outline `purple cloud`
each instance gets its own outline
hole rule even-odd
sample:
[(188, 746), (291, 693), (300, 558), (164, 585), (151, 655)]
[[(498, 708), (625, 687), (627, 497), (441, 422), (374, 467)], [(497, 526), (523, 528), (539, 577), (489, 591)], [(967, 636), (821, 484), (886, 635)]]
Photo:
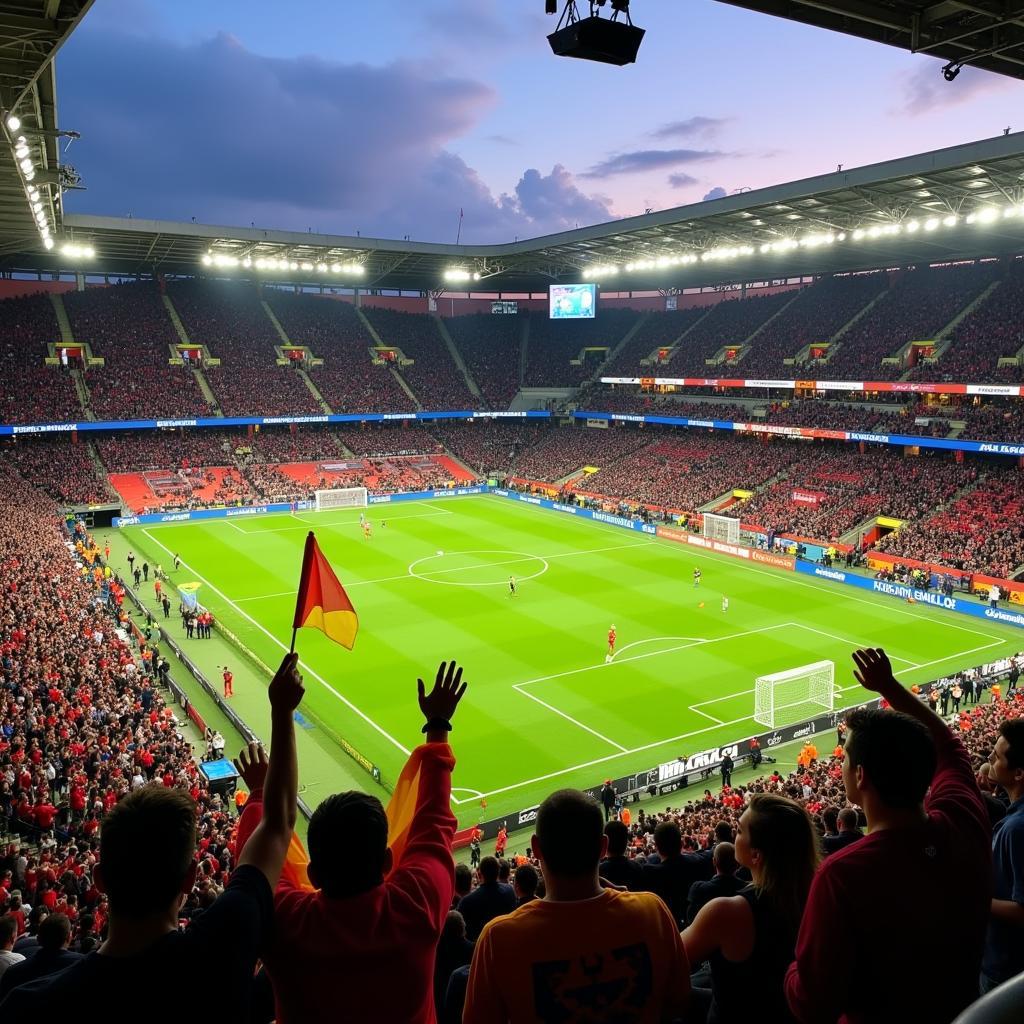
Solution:
[(617, 175), (658, 170), (680, 165), (712, 160), (725, 155), (719, 151), (682, 149), (670, 150), (642, 150), (617, 154), (598, 163), (579, 176), (585, 178), (605, 178)]
[(723, 198), (728, 194), (725, 188), (721, 186), (716, 186), (703, 196), (703, 201), (711, 201)]
[(668, 182), (672, 188), (680, 188), (690, 186), (698, 183), (698, 179), (686, 173), (680, 172), (669, 175)]
[(686, 119), (668, 123), (650, 133), (652, 137), (663, 139), (669, 138), (710, 137), (716, 135), (729, 119), (725, 118), (717, 118), (697, 115)]
[(68, 198), (74, 211), (245, 225), (393, 237), (454, 241), (459, 208), (466, 210), (462, 240), (492, 243), (612, 218), (609, 200), (581, 193), (566, 168), (556, 165), (548, 175), (527, 169), (511, 195), (495, 196), (477, 173), (447, 147), (473, 129), (497, 99), (492, 89), (475, 80), (447, 75), (425, 65), (401, 62), (379, 67), (331, 62), (312, 57), (285, 59), (256, 55), (226, 33), (198, 43), (178, 43), (154, 36), (138, 37), (106, 31), (85, 33), (61, 64), (62, 81), (74, 84), (64, 92), (62, 123), (83, 131), (74, 160), (89, 190)]

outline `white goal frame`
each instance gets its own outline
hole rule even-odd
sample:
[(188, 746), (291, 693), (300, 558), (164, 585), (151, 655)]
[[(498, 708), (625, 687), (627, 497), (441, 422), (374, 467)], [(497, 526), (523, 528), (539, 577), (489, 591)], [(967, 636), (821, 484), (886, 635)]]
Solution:
[(702, 532), (705, 538), (724, 542), (736, 545), (740, 543), (740, 520), (732, 517), (711, 513), (703, 513)]
[(342, 488), (315, 490), (316, 506), (316, 511), (321, 511), (368, 506), (368, 492), (366, 487), (350, 487)]
[(754, 720), (768, 728), (774, 729), (790, 725), (821, 713), (833, 711), (835, 702), (835, 667), (832, 661), (824, 660), (782, 672), (757, 677), (755, 683), (755, 699)]

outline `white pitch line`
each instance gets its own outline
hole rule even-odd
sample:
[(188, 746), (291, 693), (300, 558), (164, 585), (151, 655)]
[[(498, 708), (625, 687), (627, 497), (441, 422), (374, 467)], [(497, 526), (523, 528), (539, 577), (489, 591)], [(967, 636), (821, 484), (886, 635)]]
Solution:
[(709, 719), (719, 725), (723, 724), (722, 720), (718, 719), (718, 718), (700, 710), (696, 705), (691, 705), (688, 709)]
[(776, 624), (769, 626), (716, 638), (698, 640), (677, 646), (634, 656), (610, 663), (599, 663), (521, 682), (513, 686), (526, 686), (550, 680), (600, 669), (605, 669), (620, 664), (624, 664), (702, 645), (706, 645), (781, 628), (786, 624)]
[(990, 649), (1008, 642), (1000, 639), (997, 639), (992, 643), (970, 649), (970, 650), (958, 652), (943, 658), (935, 659), (917, 666), (918, 669), (923, 668), (953, 660), (956, 658)]
[[(241, 530), (240, 532), (255, 535), (286, 532), (307, 531), (310, 527), (319, 526), (327, 528), (341, 527), (350, 525), (355, 526), (359, 525), (358, 519), (349, 519), (330, 522), (319, 521), (311, 522), (301, 519), (301, 514), (297, 513), (291, 517), (298, 519), (307, 525), (255, 530)], [(419, 513), (408, 515), (402, 515), (389, 517), (395, 522), (411, 519), (437, 517), (453, 514), (446, 511), (434, 511), (436, 512)], [(236, 525), (229, 520), (230, 525)]]
[[(299, 663), (307, 673), (319, 682), (331, 693), (404, 754), (409, 757), (411, 751), (398, 741), (332, 686), (317, 673), (300, 659)], [(286, 653), (290, 649), (262, 625), (250, 616), (218, 588), (208, 581), (186, 562), (182, 560), (181, 564), (255, 626)], [(143, 529), (143, 533), (154, 543), (171, 555), (172, 551), (155, 538), (148, 529)]]
[[(865, 641), (855, 640), (834, 634), (800, 623), (790, 623), (790, 624), (840, 642), (846, 645), (858, 648), (865, 648), (873, 646)], [(912, 670), (922, 667), (908, 659), (904, 659), (893, 655), (889, 655), (891, 661), (898, 661), (908, 666)]]
[(628, 749), (574, 718), (568, 714), (530, 693), (520, 688), (523, 684), (513, 684), (513, 689), (575, 725), (619, 750), (623, 753), (628, 753)]
[(451, 792), (464, 792), (469, 793), (476, 798), (483, 798), (483, 794), (477, 790), (467, 787), (455, 787), (451, 787)]
[[(546, 561), (551, 559), (593, 554), (639, 546), (636, 543), (583, 551), (574, 551), (545, 556), (521, 556), (514, 559), (463, 566), (439, 570), (432, 570), (426, 575), (422, 576), (408, 572), (389, 577), (366, 580), (359, 580), (343, 584), (346, 588), (364, 585), (377, 584), (409, 579), (419, 579), (425, 582), (431, 582), (428, 576), (469, 571), (470, 570), (510, 564), (526, 561)], [(284, 596), (295, 596), (296, 590), (287, 591), (235, 599), (239, 602), (257, 601)], [(460, 552), (449, 552), (449, 554), (460, 554)]]

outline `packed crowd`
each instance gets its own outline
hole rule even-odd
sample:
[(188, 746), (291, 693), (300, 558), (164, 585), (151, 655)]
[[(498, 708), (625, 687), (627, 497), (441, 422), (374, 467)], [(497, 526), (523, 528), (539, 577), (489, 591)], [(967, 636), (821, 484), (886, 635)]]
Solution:
[(206, 345), (211, 356), (220, 360), (220, 366), (205, 366), (203, 371), (224, 415), (322, 414), (323, 410), (295, 368), (291, 366), (278, 367), (276, 349), (283, 343), (261, 303), (262, 293), (249, 284), (182, 280), (168, 282), (167, 291), (191, 341)]
[[(197, 838), (197, 868), (193, 884), (183, 891), (182, 921), (188, 921), (220, 896), (232, 865), (229, 809), (204, 789), (196, 762), (158, 683), (165, 663), (157, 643), (130, 625), (115, 578), (101, 571), (99, 554), (83, 529), (67, 531), (58, 522), (53, 504), (0, 463), (0, 588), (4, 593), (0, 635), (0, 815), (6, 832), (18, 835), (0, 859), (0, 911), (16, 922), (11, 935), (0, 926), (0, 994), (40, 973), (79, 962), (107, 936), (111, 911), (108, 888), (101, 885), (97, 873), (100, 820), (129, 794), (150, 787), (175, 787), (190, 801)], [(14, 970), (23, 950), (29, 958), (23, 971)], [(78, 549), (78, 563), (68, 553), (72, 540)]]
[(368, 411), (408, 411), (414, 408), (413, 402), (395, 379), (388, 364), (374, 361), (373, 350), (376, 344), (351, 302), (313, 295), (265, 289), (265, 299), (293, 344), (308, 346), (314, 358), (323, 359), (323, 365), (310, 370), (310, 377), (327, 404), (337, 413)]
[(445, 318), (444, 323), (471, 376), (476, 383), (490, 408), (498, 410), (507, 409), (519, 388), (521, 345), (528, 318), (524, 313), (516, 316), (478, 313)]
[(706, 361), (715, 357), (720, 350), (728, 346), (735, 346), (738, 350), (750, 336), (797, 297), (795, 288), (761, 295), (756, 291), (744, 298), (725, 298), (716, 305), (687, 332), (673, 353), (669, 364), (656, 376), (685, 377), (721, 377), (742, 376), (742, 372), (726, 363), (708, 367)]
[(822, 377), (834, 379), (896, 380), (908, 371), (906, 363), (883, 364), (882, 359), (895, 356), (900, 348), (908, 342), (931, 339), (948, 324), (994, 280), (998, 272), (996, 266), (979, 264), (944, 268), (927, 267), (904, 272), (881, 299), (843, 336), (838, 349), (822, 370)]
[(985, 301), (968, 315), (954, 330), (951, 344), (941, 356), (937, 364), (914, 367), (910, 379), (953, 381), (1023, 380), (1024, 372), (1020, 366), (999, 368), (997, 363), (1001, 357), (1015, 357), (1024, 347), (1024, 265), (1017, 259), (1003, 275), (997, 288)]
[(602, 376), (652, 376), (665, 375), (661, 362), (649, 363), (641, 362), (653, 358), (657, 359), (661, 349), (669, 350), (700, 320), (709, 313), (712, 307), (705, 305), (670, 311), (657, 311), (648, 313), (633, 335), (607, 367), (602, 372)]
[[(270, 685), (271, 751), (252, 743), (237, 760), (249, 793), (231, 847), (225, 843), (229, 817), (198, 785), (195, 765), (169, 716), (120, 641), (108, 641), (99, 613), (51, 527), (52, 543), (38, 561), (25, 562), (20, 545), (4, 544), (4, 569), (23, 585), (6, 633), (18, 664), (3, 711), (9, 784), (2, 797), (18, 825), (48, 837), (35, 848), (16, 843), (5, 855), (0, 926), (0, 1016), (14, 1024), (73, 1015), (86, 1024), (132, 1020), (141, 999), (174, 977), (184, 977), (213, 1019), (259, 1023), (336, 1020), (340, 1007), (354, 1019), (481, 1023), (589, 1019), (709, 1024), (929, 1021), (946, 1024), (987, 991), (1024, 971), (1019, 865), (1024, 846), (1024, 724), (1019, 661), (1005, 659), (987, 705), (967, 676), (948, 681), (953, 713), (940, 718), (935, 698), (902, 687), (880, 649), (854, 652), (855, 674), (873, 703), (838, 721), (835, 748), (819, 753), (821, 734), (804, 744), (793, 770), (733, 786), (731, 757), (721, 758), (719, 779), (684, 805), (633, 815), (607, 781), (598, 800), (573, 789), (556, 790), (539, 805), (527, 847), (511, 851), (503, 828), (493, 857), (455, 866), (451, 784), (458, 742), (448, 743), (468, 683), (455, 662), (442, 662), (432, 684), (417, 686), (425, 742), (412, 752), (389, 815), (376, 798), (353, 791), (325, 797), (309, 820), (307, 852), (292, 842), (299, 783), (294, 711), (304, 695), (295, 655), (287, 655)], [(41, 632), (39, 607), (64, 610), (78, 588), (81, 635)], [(99, 969), (121, 997), (113, 1007), (90, 1002)], [(162, 1024), (181, 1014), (175, 999), (149, 1006), (147, 1017)], [(14, 480), (12, 522), (36, 499)], [(69, 791), (66, 813), (55, 802), (62, 785)], [(67, 951), (96, 949), (88, 960)]]
[(90, 288), (64, 294), (63, 302), (75, 340), (89, 345), (93, 355), (104, 359), (104, 366), (85, 370), (90, 406), (97, 419), (105, 420), (210, 415), (210, 409), (190, 369), (168, 365), (179, 339), (163, 304), (159, 282), (145, 281)]
[(409, 363), (399, 366), (399, 370), (425, 409), (475, 409), (479, 403), (469, 390), (466, 380), (450, 353), (434, 318), (428, 315), (415, 314), (369, 306), (363, 311), (384, 344), (397, 347)]
[(24, 436), (0, 442), (0, 464), (16, 472), (62, 505), (75, 505), (107, 503), (115, 497), (107, 481), (98, 474), (86, 442), (72, 443), (69, 436), (38, 436)]
[(586, 466), (604, 467), (644, 447), (651, 440), (643, 430), (612, 427), (606, 430), (565, 427), (556, 427), (541, 432), (538, 443), (528, 449), (518, 452), (512, 467), (514, 475), (534, 480), (553, 482), (580, 471)]
[(430, 426), (431, 434), (481, 478), (494, 473), (510, 473), (520, 462), (520, 456), (538, 445), (547, 429), (545, 425), (532, 425), (527, 421), (476, 420), (466, 424), (452, 425), (440, 421)]
[(637, 322), (639, 315), (635, 310), (606, 306), (599, 309), (594, 319), (568, 320), (551, 320), (547, 312), (531, 311), (530, 318), (526, 363), (523, 383), (525, 387), (550, 386), (564, 387), (577, 385), (594, 374)]
[[(879, 515), (916, 521), (947, 501), (973, 478), (976, 471), (943, 455), (901, 459), (887, 450), (820, 447), (802, 450), (784, 478), (755, 495), (739, 510), (743, 521), (777, 533), (790, 533), (803, 537), (833, 541), (860, 524)], [(805, 495), (816, 496), (813, 503)]]
[(736, 489), (752, 490), (804, 457), (804, 452), (794, 445), (784, 443), (764, 444), (759, 438), (706, 435), (681, 435), (660, 439), (601, 468), (599, 472), (573, 484), (578, 490), (620, 498), (626, 502), (692, 512), (709, 502)]
[(751, 349), (743, 358), (740, 366), (744, 378), (790, 378), (801, 375), (795, 366), (785, 364), (785, 359), (795, 359), (806, 346), (828, 341), (861, 310), (886, 288), (888, 281), (883, 273), (826, 278), (804, 289), (797, 299), (759, 331), (751, 343)]
[(70, 366), (47, 366), (44, 362), (49, 353), (48, 345), (59, 341), (60, 334), (53, 305), (47, 294), (33, 294), (0, 301), (0, 423), (18, 423), (76, 421), (84, 415), (71, 375)]
[(905, 526), (881, 539), (877, 545), (878, 550), (894, 555), (972, 572), (983, 572), (1005, 579), (1024, 569), (1024, 472), (1019, 466), (990, 468), (967, 490), (946, 507), (929, 516), (918, 516)]

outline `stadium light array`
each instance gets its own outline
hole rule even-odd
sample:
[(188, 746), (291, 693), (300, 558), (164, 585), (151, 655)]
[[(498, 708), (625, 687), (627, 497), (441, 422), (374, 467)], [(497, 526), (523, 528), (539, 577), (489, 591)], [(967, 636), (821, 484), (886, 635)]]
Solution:
[(471, 281), (479, 281), (481, 276), (479, 272), (472, 272), (462, 268), (450, 268), (444, 272), (443, 277), (445, 281), (450, 283)]
[(1002, 219), (1018, 217), (1024, 218), (1024, 203), (1001, 208), (994, 206), (981, 207), (965, 217), (950, 213), (944, 216), (930, 216), (921, 220), (913, 219), (900, 223), (876, 223), (850, 230), (829, 230), (761, 243), (756, 249), (750, 245), (720, 246), (678, 255), (638, 259), (620, 265), (606, 264), (585, 268), (585, 273), (594, 278), (612, 276), (621, 270), (628, 272), (664, 269), (698, 262), (725, 261), (742, 256), (779, 254), (802, 248), (811, 249), (853, 241), (875, 240), (920, 232), (933, 232), (942, 227), (951, 228), (963, 224), (991, 225)]
[(25, 135), (17, 133), (21, 130), (22, 122), (18, 116), (8, 113), (4, 121), (10, 136), (10, 141), (15, 165), (19, 171), (32, 214), (43, 245), (49, 251), (54, 245), (51, 235), (51, 228), (45, 207), (39, 196), (38, 189), (32, 184), (36, 176), (36, 168), (32, 159), (31, 150)]
[(342, 263), (338, 262), (328, 263), (321, 260), (315, 264), (309, 261), (298, 262), (282, 258), (254, 258), (247, 256), (243, 258), (221, 253), (209, 252), (201, 257), (200, 261), (203, 266), (221, 269), (232, 269), (240, 267), (247, 270), (296, 272), (296, 271), (325, 273), (329, 272), (358, 276), (366, 272), (361, 264), (354, 262)]
[(81, 245), (71, 243), (65, 244), (61, 248), (61, 253), (66, 256), (73, 258), (93, 258), (95, 255), (95, 249), (89, 245)]

